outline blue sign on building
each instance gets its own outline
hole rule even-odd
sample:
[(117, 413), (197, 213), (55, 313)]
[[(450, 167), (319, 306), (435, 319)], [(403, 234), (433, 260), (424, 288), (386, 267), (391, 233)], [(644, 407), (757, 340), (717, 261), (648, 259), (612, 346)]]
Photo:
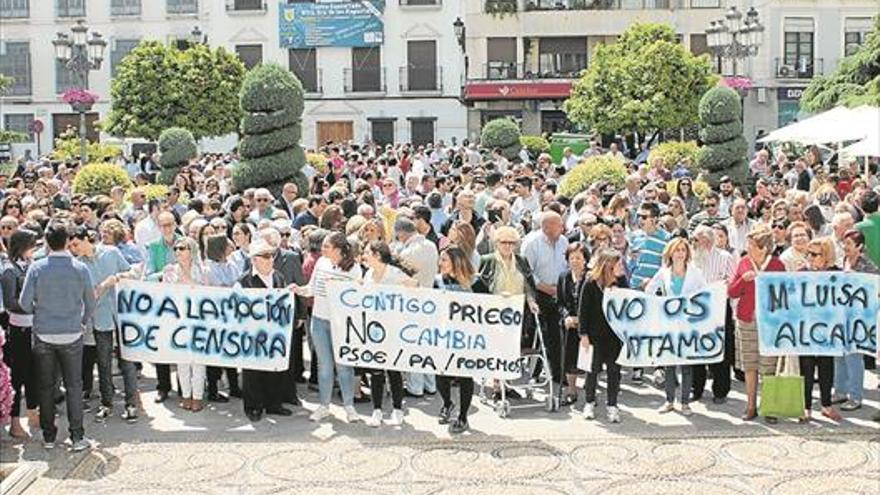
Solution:
[(291, 4), (279, 3), (279, 29), (280, 47), (285, 48), (308, 48), (325, 46), (365, 47), (382, 45), (384, 37), (384, 26), (382, 17), (384, 8), (384, 0), (362, 0), (328, 3), (297, 3)]

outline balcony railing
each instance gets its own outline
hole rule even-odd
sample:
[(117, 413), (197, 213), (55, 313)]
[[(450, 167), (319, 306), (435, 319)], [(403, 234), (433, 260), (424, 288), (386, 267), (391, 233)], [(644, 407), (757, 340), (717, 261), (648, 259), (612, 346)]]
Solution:
[(399, 5), (404, 6), (438, 6), (442, 5), (442, 0), (399, 0)]
[(403, 66), (399, 68), (399, 88), (401, 92), (437, 92), (442, 91), (442, 66)]
[(802, 57), (796, 60), (789, 60), (787, 61), (783, 58), (775, 58), (775, 73), (777, 78), (782, 79), (810, 79), (817, 75), (822, 75), (824, 68), (824, 60), (821, 58), (810, 58)]
[(344, 68), (344, 91), (347, 93), (382, 93), (386, 92), (386, 86), (385, 67), (364, 67), (359, 69), (349, 68)]
[(263, 0), (226, 0), (226, 11), (231, 12), (265, 12), (269, 9), (267, 3)]
[(494, 14), (498, 13), (515, 12), (521, 8), (526, 11), (586, 10), (641, 10), (687, 8), (697, 9), (710, 8), (723, 8), (722, 0), (525, 0), (520, 7), (516, 0), (485, 0), (484, 7), (485, 12)]
[(142, 11), (140, 2), (131, 2), (127, 3), (118, 3), (120, 4), (111, 3), (111, 16), (136, 16), (141, 15), (141, 11)]
[(198, 14), (198, 4), (197, 0), (167, 0), (167, 13), (172, 15), (193, 14)]
[(573, 79), (579, 77), (580, 72), (584, 68), (568, 71), (560, 71), (544, 69), (542, 70), (537, 70), (530, 65), (505, 62), (501, 61), (494, 61), (483, 64), (481, 78), (488, 80), (542, 79)]

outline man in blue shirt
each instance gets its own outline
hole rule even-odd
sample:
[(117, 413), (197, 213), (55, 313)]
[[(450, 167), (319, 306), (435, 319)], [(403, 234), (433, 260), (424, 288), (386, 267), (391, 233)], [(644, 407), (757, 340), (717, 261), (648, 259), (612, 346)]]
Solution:
[[(113, 384), (112, 379), (112, 361), (116, 331), (116, 295), (115, 284), (121, 277), (130, 276), (131, 267), (116, 247), (94, 244), (94, 233), (82, 226), (76, 228), (70, 240), (70, 250), (88, 269), (94, 284), (97, 299), (95, 312), (91, 324), (94, 335), (98, 369), (101, 403), (95, 415), (95, 421), (102, 422), (112, 415)], [(123, 375), (125, 395), (125, 409), (121, 417), (131, 423), (137, 420), (137, 374), (134, 362), (123, 360), (120, 355), (119, 366)], [(91, 368), (86, 373), (91, 376)]]
[(66, 405), (72, 451), (82, 451), (90, 448), (90, 443), (84, 438), (83, 416), (82, 381), (83, 327), (91, 321), (95, 308), (93, 285), (88, 269), (80, 262), (73, 259), (67, 250), (68, 234), (67, 226), (59, 221), (48, 225), (45, 237), (50, 252), (47, 257), (35, 262), (27, 272), (19, 300), (22, 310), (33, 315), (33, 351), (40, 383), (40, 422), (45, 448), (54, 449), (57, 432), (55, 421), (55, 371), (60, 370), (66, 392)]

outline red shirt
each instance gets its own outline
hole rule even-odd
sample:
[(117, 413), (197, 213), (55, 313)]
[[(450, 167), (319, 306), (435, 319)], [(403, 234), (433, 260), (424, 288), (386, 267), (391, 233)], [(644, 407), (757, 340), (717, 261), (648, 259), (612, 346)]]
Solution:
[[(754, 315), (756, 303), (755, 298), (755, 284), (754, 280), (747, 282), (742, 279), (743, 275), (750, 271), (758, 271), (751, 260), (748, 256), (744, 256), (740, 261), (737, 267), (732, 280), (728, 287), (728, 296), (731, 298), (739, 298), (736, 309), (736, 319), (746, 322), (751, 322), (755, 319)], [(786, 271), (783, 263), (776, 257), (771, 257), (762, 271)]]

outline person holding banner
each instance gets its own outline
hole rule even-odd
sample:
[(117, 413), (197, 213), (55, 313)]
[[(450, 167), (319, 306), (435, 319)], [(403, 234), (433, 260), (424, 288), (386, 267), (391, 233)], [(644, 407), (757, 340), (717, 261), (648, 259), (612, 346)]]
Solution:
[[(742, 417), (743, 421), (750, 421), (757, 417), (757, 396), (759, 371), (763, 374), (772, 374), (775, 369), (776, 358), (761, 357), (758, 348), (758, 331), (755, 318), (756, 297), (755, 292), (755, 279), (760, 271), (786, 271), (782, 262), (771, 254), (773, 247), (773, 234), (768, 228), (758, 228), (746, 234), (746, 255), (740, 260), (728, 289), (728, 297), (738, 298), (736, 309), (736, 356), (737, 368), (744, 371), (746, 385), (747, 407)], [(739, 205), (740, 199), (735, 204)]]
[(330, 321), (331, 315), (331, 299), (326, 287), (329, 281), (361, 281), (361, 268), (356, 262), (353, 248), (343, 232), (333, 232), (324, 239), (321, 248), (321, 258), (316, 262), (308, 285), (302, 286), (292, 285), (292, 289), (297, 295), (314, 298), (311, 325), (312, 340), (318, 360), (319, 407), (310, 415), (310, 420), (317, 422), (331, 415), (329, 408), (332, 395), (335, 368), (338, 377), (346, 418), (349, 423), (360, 421), (359, 415), (354, 407), (354, 370), (351, 366), (337, 365), (334, 358)]
[[(418, 284), (412, 277), (414, 271), (403, 264), (400, 259), (392, 255), (389, 246), (381, 241), (374, 241), (367, 244), (363, 251), (362, 259), (367, 269), (363, 282), (381, 285), (401, 285), (414, 288)], [(367, 421), (368, 426), (375, 427), (381, 426), (383, 419), (382, 406), (386, 372), (390, 384), (393, 408), (389, 424), (393, 426), (399, 426), (403, 424), (404, 418), (402, 407), (404, 393), (403, 384), (403, 378), (401, 372), (393, 370), (376, 369), (371, 372), (371, 389), (372, 401), (374, 410), (371, 417)]]
[[(442, 290), (466, 292), (486, 292), (475, 281), (474, 269), (470, 263), (470, 256), (461, 248), (455, 244), (447, 246), (440, 254), (439, 271), (434, 287)], [(458, 416), (455, 420), (451, 420), (452, 414), (455, 407), (451, 397), (451, 388), (453, 377), (442, 375), (437, 375), (437, 386), (443, 402), (439, 415), (439, 424), (449, 424), (449, 432), (453, 434), (459, 434), (469, 429), (468, 414), (474, 391), (474, 382), (472, 377), (457, 377), (459, 388), (459, 401), (460, 405)]]
[(808, 245), (812, 238), (812, 231), (805, 222), (794, 222), (788, 227), (788, 232), (791, 245), (780, 255), (780, 259), (783, 263), (787, 271), (799, 271), (808, 268)]
[[(834, 379), (834, 360), (832, 356), (820, 356), (800, 355), (799, 359), (801, 374), (804, 378), (805, 411), (801, 421), (806, 422), (811, 420), (812, 391), (815, 378), (815, 372), (818, 371), (818, 377), (820, 393), (821, 414), (834, 421), (841, 421), (843, 417), (832, 407), (832, 387)], [(830, 236), (811, 240), (808, 246), (809, 266), (808, 270), (822, 272), (839, 270), (835, 265), (836, 256), (834, 242)], [(856, 355), (860, 361), (862, 356)]]
[(592, 267), (578, 297), (578, 331), (582, 353), (593, 347), (593, 357), (584, 387), (585, 401), (583, 417), (588, 420), (595, 419), (596, 393), (598, 376), (604, 366), (606, 370), (607, 386), (607, 416), (609, 421), (613, 423), (621, 422), (617, 402), (620, 385), (621, 367), (617, 361), (623, 345), (609, 325), (603, 307), (604, 291), (614, 288), (628, 288), (622, 253), (618, 251), (606, 249), (594, 254)]
[[(705, 278), (700, 270), (691, 264), (692, 258), (691, 248), (687, 240), (682, 238), (675, 238), (668, 243), (664, 249), (661, 269), (652, 277), (645, 289), (645, 294), (667, 296), (678, 296), (702, 289), (707, 285)], [(666, 403), (658, 409), (658, 413), (663, 414), (673, 411), (677, 384), (677, 374), (681, 375), (679, 399), (681, 413), (685, 416), (693, 415), (689, 405), (690, 395), (693, 384), (693, 369), (691, 365), (665, 366), (665, 383)]]
[[(178, 284), (193, 286), (202, 285), (206, 283), (202, 267), (198, 257), (198, 245), (196, 241), (189, 237), (176, 240), (173, 247), (176, 258), (176, 262), (165, 267), (163, 274), (163, 283)], [(182, 362), (176, 365), (182, 400), (180, 408), (194, 412), (199, 412), (204, 408), (203, 403), (206, 374), (206, 365)]]
[[(225, 234), (220, 233), (207, 237), (204, 242), (205, 253), (204, 270), (205, 281), (207, 285), (217, 287), (232, 287), (241, 276), (242, 271), (227, 255), (231, 247), (228, 239)], [(224, 368), (209, 366), (207, 370), (208, 400), (222, 402), (223, 395), (218, 391), (218, 383), (225, 371), (229, 385), (229, 395), (238, 398), (242, 396), (238, 381), (238, 372), (236, 368)]]

